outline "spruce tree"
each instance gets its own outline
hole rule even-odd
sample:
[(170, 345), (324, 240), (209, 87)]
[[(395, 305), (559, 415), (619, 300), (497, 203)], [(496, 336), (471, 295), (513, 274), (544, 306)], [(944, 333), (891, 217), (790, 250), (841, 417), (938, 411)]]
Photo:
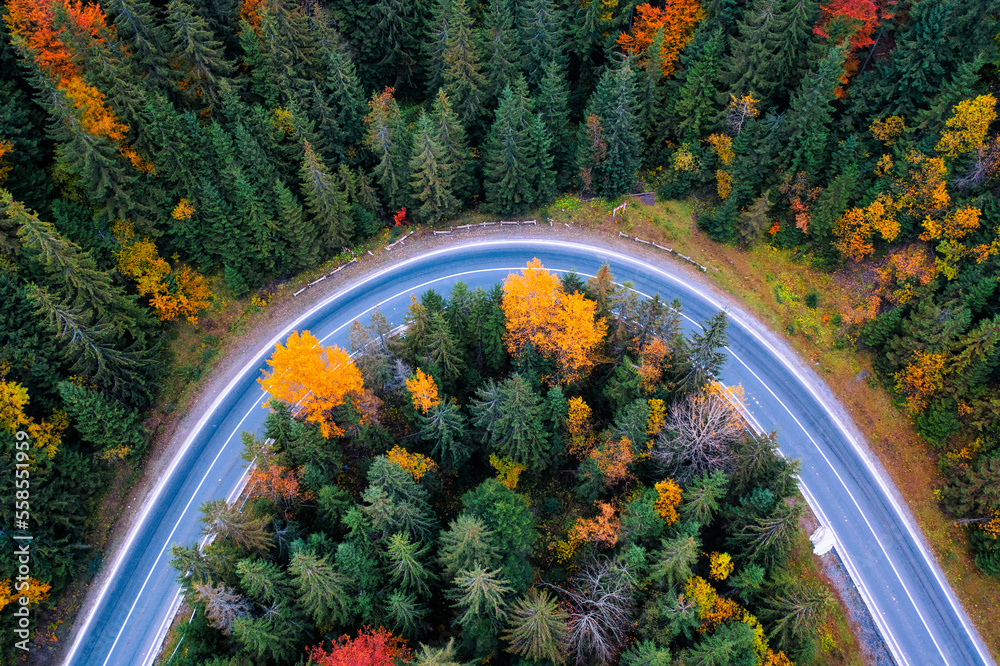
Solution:
[(302, 190), (305, 196), (306, 204), (317, 232), (319, 243), (325, 252), (337, 251), (350, 237), (353, 230), (353, 221), (350, 211), (346, 189), (338, 175), (332, 173), (312, 149), (309, 143), (304, 142), (305, 154), (300, 172)]
[(319, 557), (310, 551), (302, 550), (292, 555), (288, 570), (298, 591), (297, 602), (305, 612), (313, 618), (318, 625), (322, 625), (344, 622), (348, 617), (348, 611), (346, 587), (347, 581), (325, 557)]
[(400, 533), (395, 533), (390, 539), (387, 546), (386, 555), (388, 562), (388, 568), (394, 583), (404, 592), (413, 592), (419, 597), (426, 598), (430, 596), (430, 590), (428, 582), (433, 579), (433, 575), (423, 562), (428, 550), (428, 546), (413, 543), (407, 535)]
[(484, 173), (487, 208), (493, 212), (501, 214), (524, 213), (534, 202), (535, 192), (532, 186), (537, 177), (534, 171), (535, 157), (530, 132), (531, 116), (531, 105), (525, 80), (521, 76), (514, 85), (503, 92), (494, 122), (486, 139)]
[(801, 88), (792, 100), (787, 122), (786, 139), (782, 156), (788, 173), (795, 174), (803, 170), (812, 177), (818, 176), (828, 157), (827, 153), (833, 110), (831, 103), (835, 100), (834, 92), (840, 85), (845, 50), (841, 47), (833, 47), (828, 52), (826, 59), (820, 62), (816, 71), (805, 78)]
[[(602, 76), (588, 103), (585, 117), (597, 119), (600, 124), (601, 136), (605, 145), (602, 158), (591, 166), (591, 187), (598, 195), (608, 198), (614, 198), (630, 191), (633, 187), (640, 160), (639, 126), (636, 111), (635, 79), (629, 62), (625, 60), (615, 69), (608, 69)], [(593, 141), (588, 141), (585, 125), (581, 130), (582, 135), (579, 141), (580, 150), (593, 145)]]
[(324, 134), (330, 150), (342, 160), (346, 158), (349, 150), (359, 142), (363, 135), (363, 121), (365, 114), (365, 104), (361, 85), (353, 59), (338, 35), (333, 35), (334, 42), (326, 54), (326, 76), (321, 88), (333, 114), (330, 122), (326, 125), (318, 124), (317, 129)]
[(778, 0), (756, 0), (753, 6), (748, 9), (738, 24), (738, 36), (731, 37), (731, 52), (725, 63), (725, 67), (722, 78), (728, 87), (729, 93), (738, 97), (752, 92), (762, 99), (769, 101), (774, 90), (784, 82), (772, 78), (777, 74), (770, 65), (778, 46), (775, 31), (776, 22), (776, 7)]
[(380, 93), (376, 93), (369, 103), (370, 111), (366, 118), (368, 129), (365, 141), (377, 162), (374, 170), (375, 176), (382, 191), (382, 202), (394, 212), (409, 204), (410, 179), (409, 164), (411, 151), (410, 138), (405, 129), (396, 100), (390, 88)]
[(488, 444), (499, 456), (512, 458), (517, 463), (526, 465), (529, 470), (539, 470), (549, 453), (548, 434), (542, 425), (543, 407), (542, 400), (529, 383), (517, 373), (498, 384), (491, 381), (477, 391), (477, 398), (472, 401), (473, 423), (483, 434), (483, 442)]
[(435, 222), (453, 217), (460, 209), (460, 203), (453, 193), (453, 185), (456, 173), (456, 165), (449, 160), (449, 155), (438, 140), (431, 116), (425, 113), (418, 121), (414, 139), (413, 156), (410, 163), (412, 194), (415, 205), (413, 217), (420, 222)]
[(169, 38), (154, 16), (154, 11), (147, 0), (111, 0), (103, 4), (115, 26), (115, 38), (128, 46), (128, 64), (136, 78), (148, 77), (152, 88), (159, 88), (168, 82), (170, 75), (167, 54)]
[(547, 589), (530, 588), (524, 597), (515, 602), (510, 609), (507, 632), (503, 639), (510, 643), (510, 651), (534, 662), (546, 659), (556, 663), (562, 661), (561, 648), (567, 633), (566, 623), (569, 617)]
[(531, 119), (528, 130), (529, 148), (529, 154), (534, 160), (531, 166), (531, 172), (533, 179), (530, 184), (534, 205), (546, 205), (555, 199), (556, 191), (556, 171), (553, 167), (552, 140), (549, 130), (541, 113), (535, 113)]
[(393, 630), (408, 638), (419, 636), (423, 620), (429, 611), (426, 607), (419, 603), (415, 595), (396, 589), (389, 594), (385, 602), (385, 611), (389, 624)]
[(285, 255), (286, 265), (293, 270), (302, 270), (313, 267), (318, 263), (319, 251), (314, 224), (305, 215), (301, 204), (296, 196), (279, 178), (275, 181), (274, 193), (280, 232), (282, 236), (282, 244), (286, 249)]
[(521, 67), (521, 55), (520, 46), (517, 42), (518, 36), (514, 26), (514, 10), (511, 0), (489, 0), (484, 16), (484, 65), (486, 77), (486, 93), (491, 106), (495, 105), (505, 88), (514, 85)]
[(298, 645), (303, 638), (304, 628), (301, 619), (286, 605), (279, 605), (266, 615), (259, 617), (242, 617), (233, 622), (233, 636), (248, 654), (259, 661), (267, 659), (280, 663), (287, 662), (296, 656), (299, 650)]
[(148, 434), (138, 413), (125, 408), (118, 402), (108, 398), (98, 391), (67, 382), (62, 382), (58, 386), (64, 409), (78, 432), (82, 441), (103, 452), (115, 449), (127, 449), (126, 455), (141, 455), (146, 447)]
[(372, 18), (375, 22), (374, 38), (366, 41), (368, 51), (379, 64), (375, 80), (382, 81), (394, 88), (415, 85), (418, 72), (417, 62), (418, 36), (422, 34), (425, 22), (423, 2), (405, 2), (401, 0), (375, 0), (372, 10)]
[(270, 605), (291, 599), (293, 594), (287, 575), (275, 564), (263, 559), (244, 559), (237, 563), (235, 572), (239, 575), (241, 588), (261, 605)]
[(444, 90), (439, 90), (434, 100), (431, 116), (433, 123), (432, 129), (445, 152), (445, 159), (453, 165), (452, 192), (461, 201), (469, 201), (479, 192), (473, 179), (473, 170), (474, 166), (464, 129), (452, 107), (450, 100)]
[(535, 107), (544, 124), (550, 139), (552, 167), (556, 175), (557, 186), (561, 188), (569, 187), (572, 177), (571, 162), (574, 154), (572, 136), (569, 129), (569, 89), (565, 73), (558, 63), (554, 60), (544, 64), (543, 68), (544, 74), (542, 82), (535, 99)]
[(544, 77), (544, 65), (554, 60), (560, 67), (564, 65), (565, 38), (564, 31), (565, 19), (562, 12), (552, 0), (527, 0), (519, 9), (519, 30), (523, 59), (523, 71), (532, 90), (538, 89)]
[(485, 102), (484, 82), (481, 64), (481, 45), (479, 35), (473, 26), (473, 18), (464, 0), (452, 0), (451, 17), (445, 52), (443, 56), (443, 70), (442, 75), (443, 87), (450, 99), (461, 123), (475, 136), (481, 136), (481, 124)]
[(720, 112), (718, 84), (720, 63), (724, 49), (724, 34), (720, 29), (712, 30), (702, 41), (697, 35), (691, 44), (701, 41), (690, 55), (682, 58), (686, 67), (673, 112), (678, 121), (678, 133), (685, 142), (694, 142), (700, 140), (717, 126), (717, 119)]
[(429, 409), (426, 414), (420, 414), (420, 435), (422, 440), (432, 445), (431, 455), (437, 459), (442, 468), (447, 471), (458, 471), (472, 453), (465, 441), (468, 435), (465, 418), (457, 405), (449, 401), (443, 401), (439, 404)]
[(430, 17), (427, 40), (423, 43), (424, 57), (426, 62), (425, 75), (428, 93), (440, 89), (444, 83), (443, 74), (445, 67), (445, 55), (449, 38), (451, 33), (453, 16), (452, 10), (453, 0), (435, 0)]
[(450, 581), (461, 571), (481, 566), (492, 569), (498, 565), (501, 559), (501, 552), (496, 542), (496, 535), (488, 529), (481, 519), (468, 513), (461, 513), (458, 518), (450, 523), (448, 530), (442, 530), (439, 539), (438, 561), (442, 569), (442, 578)]
[(194, 106), (214, 106), (219, 100), (220, 93), (219, 88), (220, 80), (233, 72), (233, 65), (225, 59), (222, 44), (216, 40), (206, 20), (197, 14), (191, 4), (183, 0), (170, 0), (166, 9), (166, 24), (171, 31), (173, 48), (172, 65), (180, 74), (183, 93)]

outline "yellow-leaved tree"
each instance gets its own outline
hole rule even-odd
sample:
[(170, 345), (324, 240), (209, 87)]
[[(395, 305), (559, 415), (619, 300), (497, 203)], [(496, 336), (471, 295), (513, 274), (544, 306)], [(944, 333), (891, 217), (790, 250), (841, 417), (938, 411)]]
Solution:
[(437, 386), (432, 376), (428, 375), (418, 368), (413, 376), (406, 380), (405, 384), (407, 389), (411, 396), (414, 408), (425, 414), (430, 408), (440, 404)]
[(551, 382), (564, 385), (585, 377), (594, 365), (597, 349), (603, 340), (607, 329), (605, 319), (596, 317), (596, 304), (579, 293), (567, 294), (556, 276), (546, 271), (539, 260), (535, 257), (520, 274), (512, 274), (505, 280), (502, 304), (506, 322), (505, 342), (511, 354), (517, 354), (530, 344), (537, 352), (554, 360), (557, 367), (555, 375), (549, 378)]
[(291, 404), (300, 404), (306, 420), (319, 424), (323, 437), (342, 436), (344, 431), (333, 419), (332, 410), (348, 402), (356, 406), (363, 393), (363, 378), (347, 352), (337, 347), (321, 346), (318, 340), (308, 331), (295, 331), (289, 337), (285, 346), (278, 343), (268, 364), (272, 367), (259, 381), (264, 389), (274, 399)]

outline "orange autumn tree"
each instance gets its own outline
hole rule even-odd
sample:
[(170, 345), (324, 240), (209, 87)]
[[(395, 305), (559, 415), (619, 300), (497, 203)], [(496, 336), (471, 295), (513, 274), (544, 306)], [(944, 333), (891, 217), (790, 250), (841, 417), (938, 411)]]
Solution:
[(681, 52), (692, 38), (696, 27), (704, 16), (704, 12), (697, 0), (675, 0), (662, 9), (647, 3), (638, 5), (630, 32), (621, 32), (616, 42), (629, 55), (644, 57), (658, 32), (662, 29), (663, 35), (661, 50), (661, 60), (664, 76), (670, 76), (675, 69)]
[(512, 274), (505, 280), (502, 307), (506, 322), (505, 344), (511, 353), (516, 354), (530, 344), (537, 352), (554, 360), (557, 366), (556, 375), (550, 379), (553, 383), (566, 384), (584, 378), (594, 365), (596, 352), (606, 333), (606, 321), (602, 318), (596, 318), (596, 305), (579, 293), (566, 294), (558, 278), (544, 269), (537, 257), (529, 262), (521, 274)]
[[(98, 89), (84, 81), (82, 65), (88, 60), (90, 46), (102, 47), (113, 38), (114, 28), (109, 26), (105, 15), (97, 3), (84, 4), (81, 0), (8, 0), (5, 20), (12, 36), (12, 42), (34, 61), (40, 73), (53, 81), (56, 88), (64, 94), (76, 111), (76, 121), (90, 134), (106, 138), (117, 146), (118, 151), (138, 170), (153, 173), (153, 165), (139, 156), (124, 140), (129, 128), (121, 122), (105, 101), (104, 95)], [(79, 45), (81, 53), (70, 49), (69, 43)], [(62, 39), (67, 30), (72, 30), (72, 39)]]
[(909, 363), (898, 373), (894, 375), (897, 390), (906, 396), (908, 406), (913, 413), (918, 413), (924, 410), (930, 399), (935, 393), (943, 388), (944, 382), (945, 358), (944, 354), (936, 353), (929, 353), (923, 350), (918, 350), (913, 355)]
[(890, 195), (883, 193), (865, 208), (856, 207), (848, 210), (835, 224), (834, 233), (837, 238), (834, 245), (843, 255), (855, 261), (859, 261), (875, 253), (874, 240), (876, 232), (887, 242), (894, 241), (900, 231), (900, 225), (895, 216), (895, 205)]
[(440, 404), (440, 400), (438, 394), (438, 390), (433, 378), (418, 368), (413, 376), (406, 380), (405, 384), (407, 389), (411, 396), (414, 408), (425, 414), (430, 408)]
[(119, 273), (135, 280), (139, 294), (148, 297), (156, 315), (161, 321), (172, 321), (182, 317), (193, 323), (197, 323), (197, 314), (208, 306), (212, 294), (205, 278), (192, 268), (180, 262), (173, 267), (159, 255), (155, 244), (150, 238), (136, 238), (131, 223), (118, 221), (112, 229), (120, 248), (114, 252)]
[(410, 452), (405, 449), (396, 445), (387, 454), (387, 460), (398, 465), (413, 476), (414, 480), (418, 482), (429, 473), (436, 472), (438, 468), (437, 463), (430, 458), (422, 454)]
[(325, 650), (322, 645), (313, 646), (306, 650), (311, 661), (319, 666), (392, 666), (409, 660), (411, 652), (402, 638), (394, 635), (383, 627), (376, 630), (366, 627), (358, 631), (358, 636), (352, 639), (346, 633), (333, 642), (329, 651)]
[(611, 486), (631, 480), (633, 476), (631, 466), (637, 459), (630, 439), (625, 436), (617, 440), (610, 439), (594, 449), (589, 455), (601, 473), (605, 486)]
[(667, 525), (671, 525), (679, 519), (679, 515), (677, 508), (680, 504), (682, 500), (682, 491), (679, 485), (671, 479), (665, 479), (653, 485), (658, 495), (655, 501), (654, 507), (658, 515), (664, 520)]
[(307, 421), (317, 423), (324, 437), (343, 436), (344, 431), (333, 419), (332, 410), (347, 403), (355, 404), (363, 392), (363, 378), (347, 352), (338, 347), (322, 347), (317, 339), (308, 331), (295, 331), (289, 337), (286, 345), (278, 343), (268, 364), (272, 367), (259, 381), (264, 389), (273, 399), (291, 404), (299, 404)]
[(617, 543), (620, 535), (621, 527), (620, 521), (612, 504), (598, 500), (596, 505), (600, 513), (595, 517), (591, 519), (578, 518), (569, 532), (569, 542), (592, 542), (608, 548), (614, 547)]
[(640, 355), (641, 362), (636, 370), (641, 380), (641, 387), (647, 394), (655, 391), (658, 387), (662, 378), (664, 360), (671, 352), (661, 338), (655, 338), (643, 346)]

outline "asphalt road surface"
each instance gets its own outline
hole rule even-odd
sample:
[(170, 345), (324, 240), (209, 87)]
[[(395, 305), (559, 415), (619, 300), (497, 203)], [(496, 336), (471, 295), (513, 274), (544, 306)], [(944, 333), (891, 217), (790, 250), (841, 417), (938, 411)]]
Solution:
[[(201, 537), (198, 508), (209, 499), (236, 497), (245, 477), (239, 432), (261, 430), (265, 418), (264, 395), (257, 381), (274, 344), (294, 330), (310, 330), (325, 343), (347, 347), (348, 325), (356, 318), (368, 324), (368, 313), (377, 306), (393, 324), (401, 323), (411, 296), (432, 288), (446, 296), (455, 282), (463, 281), (472, 287), (493, 285), (536, 256), (553, 272), (574, 269), (586, 278), (608, 260), (617, 281), (631, 281), (639, 293), (681, 299), (689, 329), (722, 308), (707, 291), (686, 280), (669, 258), (649, 263), (599, 247), (541, 239), (480, 241), (429, 252), (374, 273), (331, 296), (292, 323), (236, 376), (198, 423), (148, 499), (111, 568), (86, 617), (80, 617), (65, 664), (134, 666), (152, 663), (180, 598), (175, 572), (169, 565), (171, 545), (197, 543)], [(778, 429), (782, 454), (801, 459), (803, 490), (821, 521), (835, 532), (837, 548), (896, 660), (902, 664), (946, 664), (961, 666), (994, 662), (954, 595), (884, 473), (862, 451), (829, 394), (776, 337), (734, 315), (728, 331), (730, 356), (721, 377), (726, 384), (742, 384), (753, 420), (764, 430)]]

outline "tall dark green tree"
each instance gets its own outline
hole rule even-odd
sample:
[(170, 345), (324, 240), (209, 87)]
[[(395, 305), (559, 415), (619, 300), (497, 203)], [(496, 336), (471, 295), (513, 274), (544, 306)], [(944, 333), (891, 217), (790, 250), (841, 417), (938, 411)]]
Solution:
[(438, 139), (432, 117), (425, 113), (418, 121), (414, 138), (413, 154), (410, 163), (412, 195), (415, 205), (413, 217), (420, 222), (432, 222), (453, 217), (460, 209), (460, 201), (455, 197), (453, 188), (456, 177), (456, 165), (449, 160), (450, 156)]
[(678, 124), (678, 133), (683, 140), (689, 142), (698, 141), (716, 127), (719, 114), (721, 110), (718, 87), (720, 64), (724, 50), (724, 34), (720, 29), (715, 29), (705, 35), (697, 34), (690, 47), (690, 55), (686, 52), (682, 59), (686, 67), (673, 111)]
[(543, 411), (542, 400), (529, 383), (519, 375), (516, 374), (500, 383), (489, 382), (477, 392), (477, 399), (472, 402), (473, 423), (483, 434), (483, 441), (501, 456), (509, 457), (533, 470), (540, 470), (547, 458), (549, 451), (548, 434), (542, 425)]
[(511, 0), (490, 0), (484, 12), (484, 24), (483, 45), (485, 53), (484, 62), (484, 69), (486, 77), (486, 93), (491, 106), (495, 104), (506, 87), (514, 85), (521, 68), (521, 50), (517, 41), (518, 35), (514, 23), (514, 8)]
[(353, 223), (345, 185), (337, 174), (332, 174), (306, 141), (305, 154), (301, 169), (301, 185), (318, 239), (325, 251), (337, 250), (349, 239), (353, 231)]
[(234, 69), (232, 63), (226, 59), (221, 42), (217, 41), (207, 21), (196, 12), (191, 4), (182, 0), (170, 0), (166, 8), (166, 28), (170, 31), (173, 49), (171, 64), (179, 74), (183, 95), (194, 107), (214, 106), (220, 99), (219, 80), (231, 75)]
[(494, 212), (502, 214), (513, 214), (526, 212), (535, 201), (536, 193), (534, 186), (536, 181), (537, 146), (531, 135), (532, 105), (527, 92), (527, 86), (522, 76), (513, 87), (505, 89), (495, 116), (495, 120), (486, 139), (484, 174), (487, 207)]
[[(637, 109), (634, 73), (627, 59), (617, 67), (605, 71), (588, 103), (585, 115), (587, 119), (596, 118), (599, 122), (603, 147), (600, 153), (588, 153), (600, 157), (586, 166), (581, 163), (581, 168), (590, 168), (591, 189), (601, 196), (612, 198), (631, 191), (640, 162), (641, 152), (640, 129), (636, 113)], [(588, 136), (589, 120), (581, 128), (581, 135), (578, 141), (578, 150), (590, 151), (594, 144), (593, 137)]]
[(839, 87), (843, 67), (844, 51), (842, 47), (834, 47), (829, 50), (826, 58), (819, 63), (816, 71), (805, 78), (800, 90), (792, 99), (787, 119), (786, 138), (783, 154), (787, 172), (794, 174), (804, 170), (807, 174), (818, 174), (826, 160), (833, 113), (832, 103), (835, 99), (834, 91)]
[(474, 29), (473, 18), (464, 0), (451, 0), (451, 17), (443, 60), (442, 83), (460, 121), (474, 135), (481, 135), (481, 120), (484, 114), (485, 100), (485, 83), (482, 72), (481, 59), (482, 48), (478, 31)]
[(537, 91), (544, 77), (544, 67), (546, 63), (554, 61), (562, 67), (565, 56), (565, 19), (562, 11), (553, 0), (528, 0), (518, 8), (518, 21), (519, 39), (523, 56), (523, 70), (531, 89)]
[(369, 103), (370, 111), (365, 120), (368, 127), (366, 138), (366, 143), (377, 161), (373, 172), (382, 191), (382, 202), (393, 211), (409, 205), (410, 177), (409, 163), (411, 154), (410, 138), (407, 132), (397, 103), (391, 90), (387, 89), (381, 93), (375, 94)]

